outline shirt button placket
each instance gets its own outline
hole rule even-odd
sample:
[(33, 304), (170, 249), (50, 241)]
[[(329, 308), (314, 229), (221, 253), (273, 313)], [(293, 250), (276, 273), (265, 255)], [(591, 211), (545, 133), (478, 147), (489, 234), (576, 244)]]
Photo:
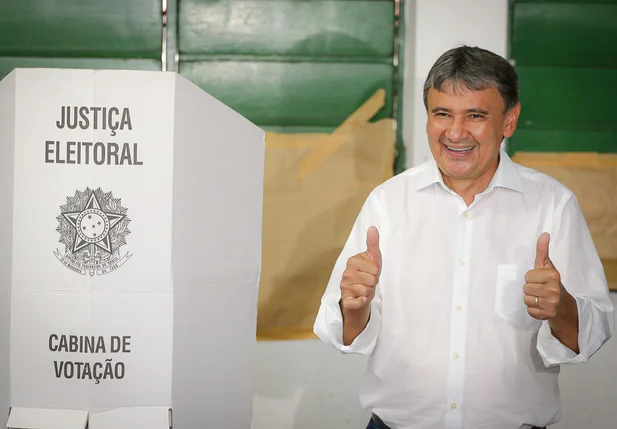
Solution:
[(451, 335), (450, 342), (450, 363), (449, 368), (448, 393), (446, 429), (460, 429), (462, 424), (462, 407), (465, 373), (464, 375), (465, 364), (464, 360), (467, 328), (467, 314), (462, 310), (467, 303), (470, 278), (469, 268), (470, 260), (470, 248), (472, 229), (472, 218), (466, 208), (460, 212), (456, 251), (456, 264), (454, 271), (452, 297), (453, 301), (450, 331)]

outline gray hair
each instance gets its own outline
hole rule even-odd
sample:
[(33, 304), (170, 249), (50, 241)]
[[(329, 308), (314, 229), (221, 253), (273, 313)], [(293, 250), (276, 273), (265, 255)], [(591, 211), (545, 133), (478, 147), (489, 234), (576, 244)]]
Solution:
[(513, 66), (504, 58), (487, 50), (478, 47), (460, 46), (444, 53), (435, 63), (431, 69), (424, 84), (423, 97), (425, 106), (428, 110), (427, 96), (430, 88), (442, 92), (444, 84), (451, 84), (454, 92), (462, 87), (474, 91), (479, 91), (494, 87), (498, 90), (505, 103), (506, 111), (518, 104), (518, 76)]

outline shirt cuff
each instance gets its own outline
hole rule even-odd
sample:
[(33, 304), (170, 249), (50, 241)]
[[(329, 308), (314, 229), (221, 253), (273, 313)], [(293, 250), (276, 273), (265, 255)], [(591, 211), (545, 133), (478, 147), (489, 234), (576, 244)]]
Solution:
[(552, 334), (548, 320), (543, 321), (538, 334), (537, 341), (537, 349), (546, 367), (550, 367), (560, 365), (574, 364), (586, 362), (589, 358), (602, 344), (604, 336), (604, 332), (598, 332), (599, 329), (602, 330), (603, 326), (594, 326), (594, 320), (602, 319), (594, 316), (594, 311), (598, 312), (590, 302), (581, 297), (573, 296), (576, 300), (579, 319), (578, 323), (579, 331), (578, 338), (579, 354), (576, 353), (562, 343), (555, 337)]
[(374, 348), (379, 334), (381, 323), (381, 315), (374, 300), (371, 303), (371, 310), (368, 323), (364, 330), (358, 335), (350, 345), (346, 346), (343, 343), (343, 322), (342, 315), (339, 303), (339, 299), (334, 299), (334, 297), (330, 297), (327, 301), (323, 301), (314, 328), (315, 334), (321, 339), (330, 343), (337, 349), (343, 353), (370, 354)]

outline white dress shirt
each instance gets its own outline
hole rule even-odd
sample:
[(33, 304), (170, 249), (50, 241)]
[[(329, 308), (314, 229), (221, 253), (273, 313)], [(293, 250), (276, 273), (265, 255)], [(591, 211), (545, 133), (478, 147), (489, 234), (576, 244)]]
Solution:
[[(318, 336), (344, 353), (371, 354), (360, 395), (362, 405), (376, 414), (392, 429), (515, 429), (553, 424), (560, 418), (560, 398), (558, 386), (559, 365), (585, 362), (613, 333), (613, 311), (604, 271), (581, 211), (573, 193), (552, 178), (514, 163), (502, 149), (500, 164), (489, 186), (468, 207), (462, 198), (446, 187), (434, 161), (430, 161), (396, 176), (375, 189), (366, 201), (337, 262), (322, 300), (314, 328)], [(561, 275), (563, 286), (576, 298), (579, 314), (579, 355), (573, 352), (552, 336), (548, 321), (537, 320), (528, 315), (523, 299), (524, 278), (527, 271), (534, 268), (537, 238), (545, 231), (550, 233), (549, 257)], [(342, 345), (342, 319), (339, 305), (341, 277), (349, 257), (366, 250), (367, 229), (374, 224), (379, 230), (383, 265), (367, 328), (348, 346)]]

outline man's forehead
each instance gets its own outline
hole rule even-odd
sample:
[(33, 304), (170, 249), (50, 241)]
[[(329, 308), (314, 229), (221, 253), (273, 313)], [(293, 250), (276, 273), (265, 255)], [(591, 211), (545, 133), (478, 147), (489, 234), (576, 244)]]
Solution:
[(451, 82), (447, 82), (442, 85), (440, 89), (430, 88), (427, 95), (429, 104), (436, 102), (440, 103), (447, 102), (459, 104), (473, 103), (474, 104), (481, 104), (487, 107), (494, 106), (497, 108), (504, 106), (504, 102), (498, 90), (494, 87), (490, 87), (482, 89), (472, 89), (462, 83), (457, 83), (453, 85)]

